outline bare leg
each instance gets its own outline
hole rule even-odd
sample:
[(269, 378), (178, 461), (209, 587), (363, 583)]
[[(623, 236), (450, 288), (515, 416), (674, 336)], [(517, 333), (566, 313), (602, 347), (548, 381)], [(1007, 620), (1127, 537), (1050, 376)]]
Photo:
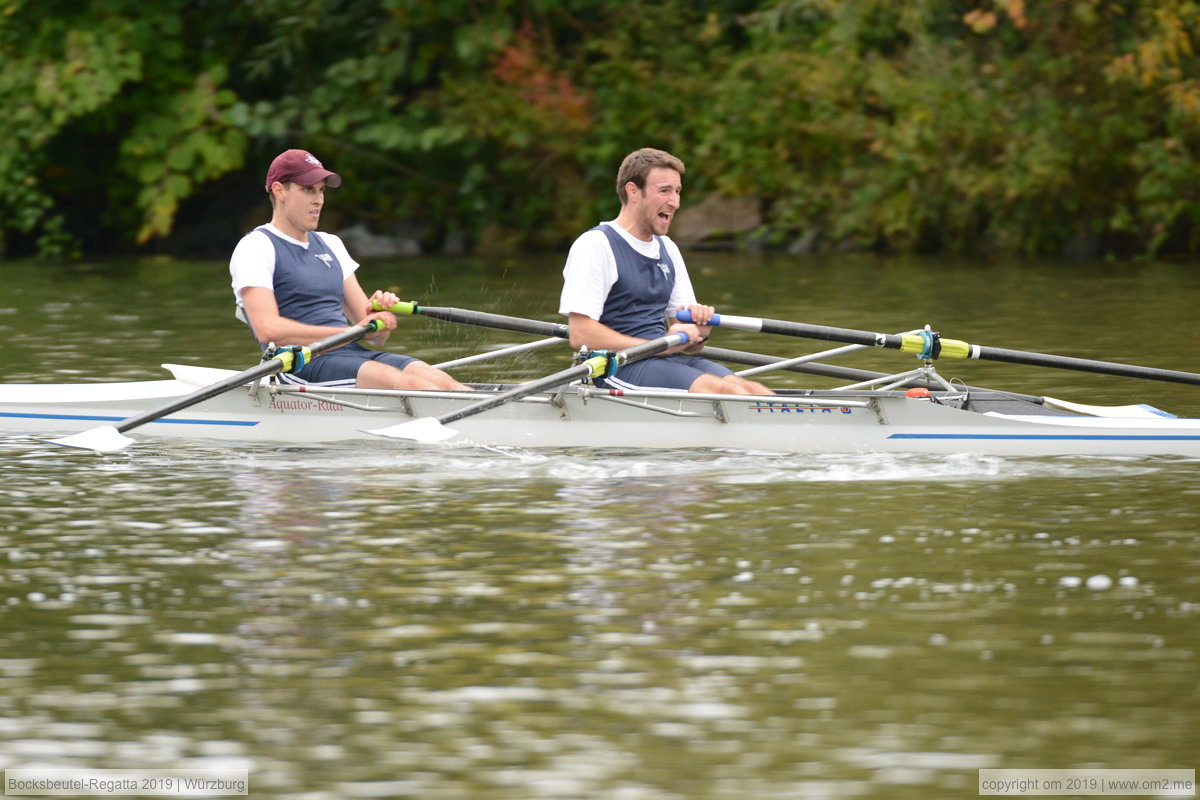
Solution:
[(775, 394), (772, 390), (761, 384), (735, 375), (731, 375), (719, 378), (712, 375), (704, 374), (697, 377), (689, 388), (689, 392), (715, 394), (732, 394), (771, 395)]
[(366, 361), (359, 369), (356, 376), (356, 387), (361, 388), (439, 390), (471, 390), (468, 386), (461, 383), (445, 372), (420, 361), (409, 364), (403, 371), (376, 361)]

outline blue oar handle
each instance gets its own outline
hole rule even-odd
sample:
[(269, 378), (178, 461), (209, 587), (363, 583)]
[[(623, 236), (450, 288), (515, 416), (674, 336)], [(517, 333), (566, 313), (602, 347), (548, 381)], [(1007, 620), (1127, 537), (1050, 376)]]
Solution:
[[(762, 331), (764, 320), (757, 318), (715, 313), (706, 325), (713, 326), (723, 326), (727, 328), (750, 331)], [(676, 320), (682, 322), (695, 322), (691, 313), (688, 309), (680, 309), (675, 312)]]
[[(680, 309), (675, 312), (675, 317), (677, 321), (687, 323), (692, 323), (694, 319), (689, 309)], [(721, 315), (716, 312), (707, 324), (713, 326), (719, 326), (721, 323)]]

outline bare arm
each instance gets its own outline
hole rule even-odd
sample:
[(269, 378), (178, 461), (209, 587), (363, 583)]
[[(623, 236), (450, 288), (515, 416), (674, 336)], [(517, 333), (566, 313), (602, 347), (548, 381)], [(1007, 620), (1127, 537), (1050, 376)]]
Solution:
[[(622, 350), (636, 345), (647, 340), (622, 334), (603, 324), (585, 315), (571, 312), (568, 317), (569, 341), (573, 348), (586, 347), (591, 350)], [(670, 325), (667, 333), (686, 332), (690, 342), (697, 342), (702, 335), (697, 325), (676, 322)], [(676, 347), (663, 354), (680, 352), (685, 347)]]
[(396, 317), (390, 312), (375, 311), (372, 302), (377, 301), (380, 308), (389, 308), (400, 302), (394, 293), (377, 290), (368, 298), (358, 281), (356, 275), (352, 274), (343, 281), (343, 308), (348, 320), (357, 320), (356, 324), (365, 324), (372, 319), (382, 319), (386, 326), (381, 332), (364, 340), (377, 347), (382, 347), (386, 342), (390, 333), (396, 326)]
[[(304, 323), (281, 315), (273, 291), (264, 287), (246, 287), (241, 294), (243, 307), (248, 321), (260, 343), (264, 345), (273, 342), (278, 345), (306, 345), (345, 329), (346, 326), (327, 326)], [(380, 344), (387, 338), (387, 334), (396, 324), (394, 315), (388, 312), (367, 312), (369, 300), (353, 276), (346, 283), (353, 281), (353, 288), (344, 284), (344, 291), (357, 289), (353, 307), (348, 296), (344, 304), (348, 318), (356, 320), (355, 324), (363, 324), (370, 319), (378, 318), (384, 321), (386, 329), (371, 339), (373, 343)], [(377, 293), (385, 297), (387, 293)]]
[(246, 287), (241, 294), (243, 307), (248, 321), (260, 343), (264, 345), (273, 342), (279, 345), (304, 345), (338, 332), (341, 328), (306, 324), (280, 315), (274, 292), (264, 287)]
[(621, 350), (635, 345), (645, 340), (619, 333), (611, 328), (585, 315), (571, 312), (568, 316), (569, 342), (573, 348), (587, 347), (592, 350)]

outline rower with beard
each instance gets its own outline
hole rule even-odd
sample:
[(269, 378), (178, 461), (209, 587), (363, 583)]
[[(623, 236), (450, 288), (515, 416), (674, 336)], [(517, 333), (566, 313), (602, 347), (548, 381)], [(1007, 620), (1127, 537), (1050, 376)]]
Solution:
[[(622, 205), (617, 218), (590, 229), (574, 240), (566, 261), (559, 313), (568, 317), (571, 347), (619, 351), (679, 330), (688, 333), (689, 342), (662, 355), (625, 364), (613, 374), (595, 382), (603, 388), (625, 389), (654, 388), (717, 394), (774, 394), (760, 383), (737, 376), (727, 367), (695, 355), (705, 345), (715, 308), (698, 303), (679, 248), (666, 234), (679, 206), (685, 165), (680, 159), (662, 150), (643, 148), (626, 155), (618, 171), (616, 189)], [(695, 323), (676, 322), (674, 312), (685, 308)]]

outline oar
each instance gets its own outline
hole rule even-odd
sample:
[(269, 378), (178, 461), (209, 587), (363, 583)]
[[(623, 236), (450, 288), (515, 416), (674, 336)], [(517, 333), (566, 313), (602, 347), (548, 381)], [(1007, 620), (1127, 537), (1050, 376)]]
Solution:
[[(446, 321), (565, 339), (569, 337), (567, 325), (533, 320), (451, 307), (426, 307), (412, 301), (406, 301), (385, 309), (397, 314), (421, 315)], [(782, 369), (794, 372), (861, 381), (885, 377), (884, 373), (874, 372), (818, 363), (792, 363)], [(698, 355), (714, 359), (758, 366), (784, 361), (782, 358), (707, 346)], [(442, 368), (467, 362), (459, 361), (436, 365)], [(915, 381), (912, 385), (927, 385), (922, 381)], [(386, 310), (377, 305), (377, 310)]]
[(647, 341), (614, 353), (596, 353), (579, 364), (545, 377), (521, 384), (506, 391), (437, 417), (424, 417), (385, 428), (366, 432), (391, 438), (408, 439), (430, 443), (452, 438), (458, 432), (445, 426), (451, 423), (548, 389), (558, 388), (578, 379), (604, 377), (624, 364), (659, 353), (688, 342), (686, 333), (675, 333), (656, 339)]
[(559, 345), (563, 344), (563, 339), (552, 337), (522, 344), (502, 348), (498, 350), (490, 351), (434, 364), (436, 368), (444, 370), (523, 353), (553, 345)]
[(545, 322), (451, 307), (426, 307), (412, 301), (405, 301), (387, 308), (375, 305), (376, 310), (385, 310), (396, 314), (419, 315), (447, 321), (520, 332), (549, 337), (568, 338), (568, 328), (567, 324)]
[(710, 345), (702, 349), (697, 355), (716, 360), (759, 367), (770, 366), (785, 371), (856, 381), (864, 381), (889, 377), (886, 373), (820, 363), (796, 363), (792, 360), (781, 357), (715, 347)]
[[(927, 358), (963, 358), (989, 360), (1187, 384), (1200, 385), (1200, 374), (1180, 371), (976, 345), (959, 340), (945, 339), (930, 331), (901, 334), (889, 334), (761, 318), (716, 314), (709, 323), (735, 329), (865, 345), (899, 350)], [(679, 321), (691, 322), (691, 313), (681, 309), (675, 316)]]
[[(428, 316), (440, 320), (564, 339), (568, 338), (568, 325), (534, 320), (450, 307), (426, 307), (408, 300), (387, 309), (393, 313)], [(697, 354), (715, 360), (759, 366), (789, 361), (788, 365), (779, 368), (792, 372), (857, 381), (866, 381), (888, 377), (885, 373), (857, 369), (821, 363), (799, 363), (778, 357), (708, 346)], [(1034, 402), (1042, 402), (1040, 397), (1010, 392), (1003, 393)], [(922, 380), (911, 380), (908, 385), (939, 388)], [(437, 365), (441, 368), (465, 362), (465, 361)], [(966, 389), (981, 390), (966, 385)], [(982, 391), (998, 391), (990, 388)]]
[[(406, 301), (386, 309), (394, 313), (427, 316), (437, 319), (482, 327), (495, 328), (563, 339), (568, 339), (568, 325), (539, 321), (451, 307), (426, 307), (412, 301)], [(790, 365), (784, 368), (788, 371), (855, 380), (864, 380), (884, 377), (884, 373), (874, 372), (830, 365), (809, 363)], [(783, 358), (707, 346), (698, 355), (721, 360), (758, 366), (784, 361)], [(439, 368), (445, 368), (446, 364), (438, 364)], [(460, 362), (447, 362), (453, 365)]]
[(381, 329), (384, 325), (375, 319), (368, 324), (349, 328), (304, 347), (282, 349), (272, 357), (252, 367), (157, 408), (139, 414), (112, 425), (102, 426), (65, 437), (46, 441), (59, 445), (91, 450), (102, 453), (119, 451), (136, 440), (122, 435), (127, 431), (156, 420), (248, 383), (278, 372), (292, 371), (298, 349), (301, 356), (300, 365), (322, 352), (353, 342)]
[[(709, 346), (700, 351), (699, 355), (717, 360), (756, 366), (773, 366), (786, 371), (854, 381), (863, 383), (880, 381), (894, 377), (886, 373), (820, 363), (797, 363), (791, 359), (713, 347)], [(1002, 390), (966, 385), (961, 385), (961, 389), (974, 392), (994, 392), (1017, 399), (1040, 404), (1045, 401), (1042, 397)], [(914, 377), (906, 381), (903, 385), (931, 389), (939, 389), (943, 387), (924, 379)]]

